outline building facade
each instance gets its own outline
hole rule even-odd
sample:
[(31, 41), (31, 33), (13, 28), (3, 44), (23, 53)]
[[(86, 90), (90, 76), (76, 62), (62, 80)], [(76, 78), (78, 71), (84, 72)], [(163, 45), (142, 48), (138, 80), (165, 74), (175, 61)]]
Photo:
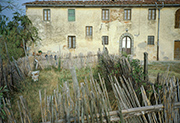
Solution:
[(81, 52), (81, 53), (85, 53), (89, 51), (97, 52), (98, 48), (103, 48), (103, 44), (106, 46), (111, 54), (129, 54), (133, 56), (133, 58), (143, 59), (143, 52), (148, 52), (149, 60), (180, 60), (180, 0), (163, 0), (159, 1), (155, 0), (122, 0), (118, 1), (112, 0), (114, 1), (38, 1), (25, 3), (26, 7), (26, 14), (37, 28), (38, 28), (39, 32), (39, 36), (41, 37), (42, 41), (37, 45), (36, 49), (44, 52), (49, 51), (59, 51), (59, 47), (64, 54), (69, 52), (77, 54)]

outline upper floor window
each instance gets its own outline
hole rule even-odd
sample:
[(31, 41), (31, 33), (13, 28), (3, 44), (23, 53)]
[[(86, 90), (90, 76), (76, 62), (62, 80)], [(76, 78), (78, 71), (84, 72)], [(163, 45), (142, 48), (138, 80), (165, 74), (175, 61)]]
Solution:
[(50, 9), (43, 9), (43, 20), (46, 21), (50, 21), (51, 17), (50, 13)]
[(105, 44), (103, 45), (108, 45), (109, 43), (108, 36), (102, 36), (102, 45)]
[(102, 20), (109, 20), (109, 9), (102, 9)]
[(86, 26), (86, 36), (92, 36), (92, 28), (93, 30), (92, 26)]
[(149, 9), (148, 18), (150, 20), (155, 20), (156, 18), (156, 9)]
[(74, 36), (68, 36), (68, 48), (71, 49), (75, 49), (76, 47), (76, 37)]
[(124, 20), (131, 20), (131, 9), (124, 9)]
[(68, 21), (75, 21), (75, 9), (68, 9)]
[(176, 12), (175, 17), (175, 28), (180, 28), (180, 10), (179, 8)]
[(148, 36), (148, 45), (154, 45), (154, 36)]

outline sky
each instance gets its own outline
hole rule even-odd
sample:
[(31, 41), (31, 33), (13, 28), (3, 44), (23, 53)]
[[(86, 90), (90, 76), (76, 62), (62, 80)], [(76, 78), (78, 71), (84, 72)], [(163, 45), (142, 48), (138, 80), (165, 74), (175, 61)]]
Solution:
[[(19, 13), (25, 15), (23, 14), (27, 14), (26, 13), (25, 5), (22, 5), (23, 3), (35, 1), (36, 0), (11, 0), (15, 6), (16, 6), (14, 10), (7, 9), (3, 10), (0, 14), (3, 15), (7, 15), (5, 16), (9, 17), (9, 20), (12, 20), (13, 14), (15, 12), (18, 10)], [(0, 4), (3, 6), (6, 6), (7, 5), (7, 1), (10, 1), (8, 0), (0, 0)]]

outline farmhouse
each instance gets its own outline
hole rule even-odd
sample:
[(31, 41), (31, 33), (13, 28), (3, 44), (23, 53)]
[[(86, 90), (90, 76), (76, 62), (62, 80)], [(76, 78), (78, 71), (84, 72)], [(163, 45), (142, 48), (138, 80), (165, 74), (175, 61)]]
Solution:
[(149, 60), (180, 60), (180, 0), (102, 0), (94, 1), (86, 0), (44, 1), (39, 1), (37, 0), (33, 2), (29, 2), (25, 3), (26, 7), (26, 13), (33, 23), (39, 30), (39, 35), (43, 41), (37, 45), (36, 50), (41, 50), (44, 52), (49, 51), (59, 51), (59, 47), (64, 54), (69, 52), (77, 54), (81, 52), (85, 53), (91, 51), (96, 53), (99, 48), (103, 49), (103, 44), (109, 49), (110, 54), (130, 54), (134, 58), (143, 59), (143, 52), (148, 52)]

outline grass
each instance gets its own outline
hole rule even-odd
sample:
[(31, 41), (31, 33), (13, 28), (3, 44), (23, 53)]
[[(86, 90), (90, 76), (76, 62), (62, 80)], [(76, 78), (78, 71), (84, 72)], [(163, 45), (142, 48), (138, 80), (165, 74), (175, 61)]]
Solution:
[[(26, 79), (21, 86), (21, 90), (20, 91), (13, 94), (12, 97), (12, 107), (13, 111), (17, 111), (13, 113), (15, 114), (16, 119), (21, 119), (17, 116), (19, 115), (17, 104), (18, 99), (19, 101), (19, 96), (21, 96), (22, 95), (26, 100), (28, 104), (28, 108), (30, 112), (31, 116), (31, 117), (35, 123), (41, 122), (41, 115), (39, 97), (39, 91), (40, 89), (43, 94), (46, 89), (47, 95), (50, 95), (54, 92), (52, 91), (58, 87), (56, 86), (59, 86), (63, 84), (63, 82), (68, 81), (71, 85), (72, 81), (70, 70), (66, 70), (64, 69), (60, 71), (59, 71), (55, 68), (52, 69), (48, 69), (40, 71), (39, 81), (35, 82), (31, 80), (31, 78)], [(83, 82), (86, 76), (89, 77), (90, 73), (90, 68), (81, 68), (83, 69), (76, 70), (77, 78), (79, 82)], [(16, 121), (19, 122), (21, 121)], [(94, 70), (93, 68), (92, 70)]]
[[(28, 104), (28, 107), (32, 118), (35, 123), (41, 122), (41, 115), (39, 99), (39, 90), (41, 90), (42, 94), (46, 89), (47, 95), (51, 95), (52, 94), (54, 89), (61, 85), (66, 81), (68, 81), (71, 85), (72, 81), (70, 70), (66, 70), (64, 69), (60, 71), (59, 71), (55, 68), (51, 69), (48, 69), (40, 71), (39, 81), (37, 82), (33, 82), (31, 79), (31, 78), (26, 79), (21, 86), (22, 87), (20, 91), (13, 94), (12, 97), (12, 107), (14, 112), (15, 110), (14, 114), (17, 120), (21, 118), (18, 118), (19, 112), (18, 113), (17, 101), (21, 95), (25, 98)], [(153, 77), (156, 79), (157, 74), (160, 73), (164, 73), (167, 69), (168, 66), (170, 66), (169, 72), (171, 70), (170, 75), (180, 78), (180, 62), (154, 62), (150, 64), (149, 63), (148, 69), (149, 67), (149, 76)], [(90, 68), (81, 68), (83, 69), (76, 70), (77, 78), (79, 82), (80, 83), (84, 81), (85, 77), (89, 77), (90, 73)], [(93, 66), (92, 70), (95, 79), (98, 79), (97, 72), (97, 68)], [(110, 96), (109, 96), (111, 101), (114, 99), (114, 96)], [(112, 94), (113, 95), (110, 91), (110, 95)], [(112, 106), (115, 107), (116, 107), (116, 105)]]
[(175, 76), (176, 78), (180, 78), (180, 62), (170, 61), (168, 62), (152, 62), (152, 63), (148, 65), (148, 69), (149, 69), (148, 71), (149, 75), (153, 76), (157, 76), (158, 73), (165, 73), (163, 72), (167, 71), (169, 65), (169, 75), (171, 76)]

